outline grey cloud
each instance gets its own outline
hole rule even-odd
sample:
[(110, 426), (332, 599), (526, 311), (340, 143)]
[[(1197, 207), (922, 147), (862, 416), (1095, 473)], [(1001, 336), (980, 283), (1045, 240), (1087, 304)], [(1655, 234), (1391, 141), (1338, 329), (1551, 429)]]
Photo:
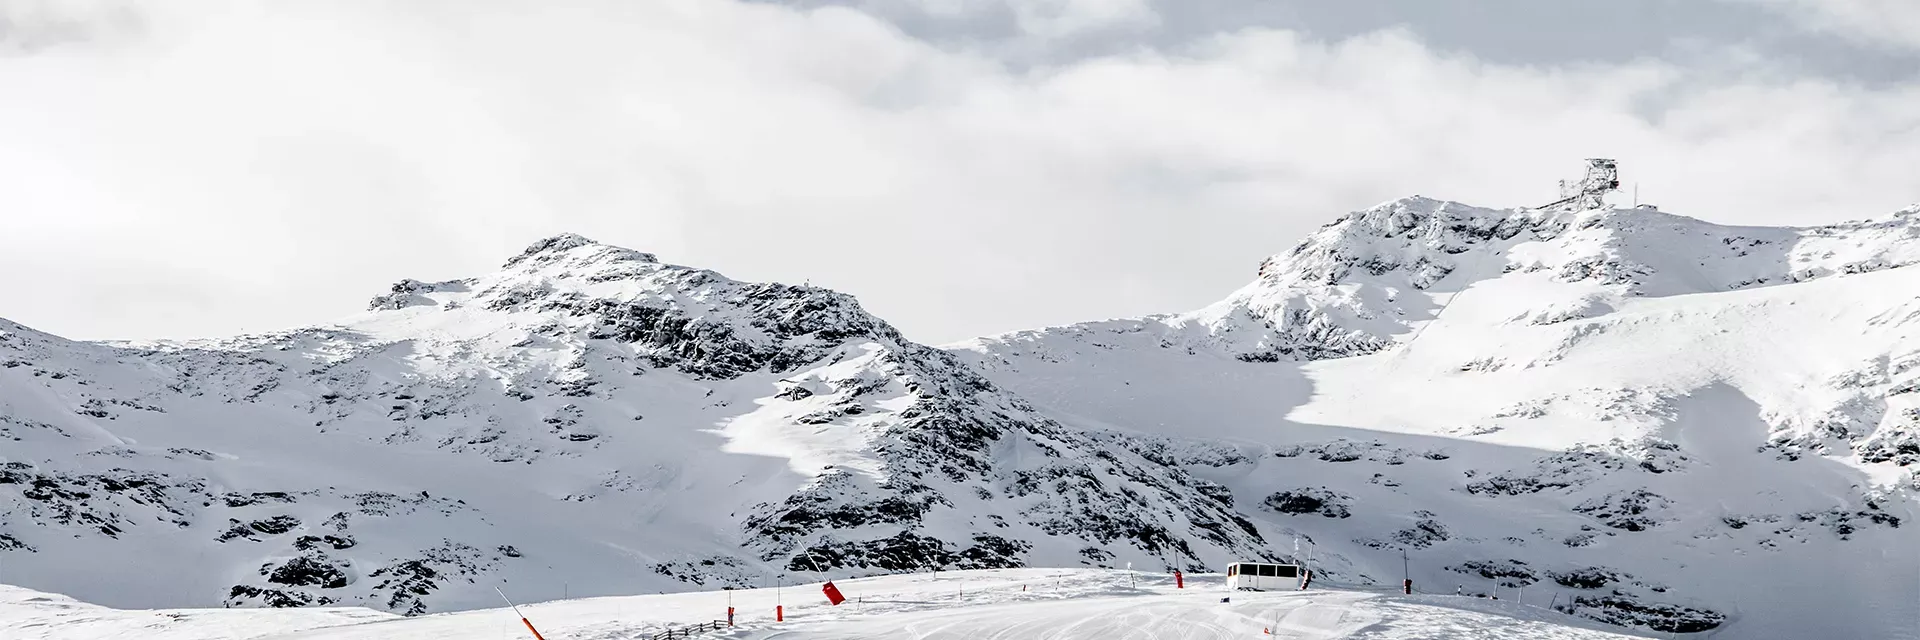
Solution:
[(1920, 4), (1905, 0), (1721, 0), (1767, 7), (1792, 20), (1803, 30), (1820, 33), (1862, 45), (1877, 46), (1883, 49), (1906, 53), (1910, 62), (1914, 51), (1920, 51)]
[(957, 46), (988, 47), (1019, 64), (1043, 65), (1135, 50), (1143, 46), (1175, 48), (1222, 33), (1251, 28), (1291, 29), (1327, 40), (1339, 40), (1386, 29), (1404, 28), (1437, 51), (1465, 54), (1494, 63), (1522, 65), (1617, 64), (1652, 58), (1710, 67), (1755, 56), (1769, 68), (1868, 83), (1904, 82), (1920, 77), (1920, 51), (1896, 44), (1920, 46), (1920, 4), (1899, 0), (1621, 0), (1609, 2), (1518, 0), (1371, 0), (1367, 2), (1332, 2), (1321, 0), (1115, 0), (1145, 5), (1155, 18), (1151, 23), (1041, 37), (1021, 27), (1014, 10), (1023, 0), (758, 0), (795, 7), (854, 7), (887, 19), (914, 36)]

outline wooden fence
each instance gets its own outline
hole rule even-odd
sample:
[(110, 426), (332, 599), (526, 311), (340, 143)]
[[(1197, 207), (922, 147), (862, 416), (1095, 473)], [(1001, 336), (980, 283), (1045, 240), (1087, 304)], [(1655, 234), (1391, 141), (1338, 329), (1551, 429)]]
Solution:
[(671, 627), (665, 631), (657, 633), (651, 636), (651, 640), (669, 640), (675, 638), (690, 638), (697, 634), (727, 628), (727, 623), (723, 620), (717, 620), (683, 627), (673, 628)]

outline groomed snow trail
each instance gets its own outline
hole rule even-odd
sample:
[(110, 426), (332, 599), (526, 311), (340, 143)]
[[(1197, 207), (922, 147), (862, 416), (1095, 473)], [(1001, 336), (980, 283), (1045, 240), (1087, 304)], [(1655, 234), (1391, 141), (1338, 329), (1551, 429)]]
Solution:
[(1595, 640), (1635, 637), (1494, 613), (1404, 602), (1380, 594), (1333, 592), (1234, 594), (1229, 603), (1219, 603), (1220, 591), (1203, 593), (1103, 598), (1054, 602), (1029, 602), (863, 617), (795, 626), (790, 629), (751, 631), (728, 637), (761, 640), (1209, 640), (1225, 638), (1273, 638), (1286, 640), (1419, 639), (1470, 638), (1492, 640), (1552, 639)]
[[(718, 640), (1083, 640), (1256, 638), (1290, 640), (1490, 639), (1609, 640), (1637, 637), (1538, 608), (1467, 598), (1420, 596), (1315, 589), (1303, 592), (1227, 592), (1219, 575), (1188, 576), (1185, 589), (1176, 589), (1170, 576), (1095, 569), (1022, 569), (915, 574), (835, 581), (850, 600), (835, 608), (824, 603), (818, 583), (732, 592), (739, 628), (701, 636)], [(0, 601), (0, 636), (12, 640), (194, 639), (199, 640), (509, 640), (529, 637), (511, 611), (499, 609), (403, 618), (364, 609), (121, 611), (15, 589)], [(722, 616), (729, 596), (721, 591), (570, 600), (522, 605), (521, 609), (551, 640), (631, 640)], [(785, 622), (770, 619), (776, 600), (786, 607)]]
[(961, 608), (823, 623), (797, 629), (748, 634), (744, 637), (771, 640), (851, 639), (1005, 639), (1060, 640), (1087, 638), (1114, 639), (1201, 639), (1260, 636), (1265, 628), (1274, 628), (1276, 639), (1321, 640), (1357, 637), (1353, 634), (1378, 622), (1381, 618), (1356, 609), (1354, 604), (1372, 597), (1364, 594), (1319, 592), (1310, 594), (1240, 594), (1229, 603), (1218, 603), (1221, 592), (1202, 593), (1137, 597), (1118, 597), (1056, 602), (1030, 602)]

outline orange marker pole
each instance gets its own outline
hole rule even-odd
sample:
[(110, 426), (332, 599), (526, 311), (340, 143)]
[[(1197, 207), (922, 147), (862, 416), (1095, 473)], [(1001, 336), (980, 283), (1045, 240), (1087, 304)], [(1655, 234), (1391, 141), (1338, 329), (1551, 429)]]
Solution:
[(496, 592), (500, 594), (513, 610), (532, 634), (535, 640), (545, 640), (542, 636), (526, 617), (518, 610), (516, 605), (508, 598), (500, 588), (496, 587)]

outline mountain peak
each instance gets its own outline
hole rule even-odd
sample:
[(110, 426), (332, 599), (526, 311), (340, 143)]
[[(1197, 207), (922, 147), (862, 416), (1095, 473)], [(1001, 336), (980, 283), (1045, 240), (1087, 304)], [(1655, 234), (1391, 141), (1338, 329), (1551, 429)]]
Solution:
[[(394, 284), (388, 292), (374, 298), (369, 304), (369, 310), (394, 310), (415, 306), (439, 304), (423, 295), (430, 293), (472, 292), (475, 284), (483, 284), (483, 289), (491, 290), (502, 282), (538, 287), (525, 281), (545, 281), (578, 278), (585, 284), (640, 277), (661, 266), (655, 255), (599, 242), (575, 233), (561, 233), (535, 242), (503, 264), (500, 272), (487, 277), (432, 283), (406, 279)], [(489, 292), (484, 290), (477, 293), (484, 295)]]
[(533, 243), (519, 254), (511, 258), (502, 267), (510, 268), (530, 260), (543, 262), (547, 260), (537, 260), (542, 256), (557, 256), (573, 249), (590, 246), (599, 246), (598, 242), (578, 234), (567, 232), (544, 238)]
[(1428, 269), (1412, 281), (1414, 288), (1423, 289), (1451, 269), (1447, 256), (1462, 254), (1493, 239), (1508, 240), (1527, 229), (1562, 228), (1570, 217), (1563, 213), (1489, 209), (1415, 195), (1345, 214), (1305, 238), (1286, 253), (1270, 257), (1259, 266), (1260, 281), (1331, 285), (1345, 279), (1353, 266), (1362, 266), (1377, 273), (1404, 266), (1441, 265), (1441, 269)]
[(502, 268), (510, 268), (528, 263), (542, 265), (560, 260), (569, 255), (588, 254), (597, 257), (617, 257), (620, 262), (658, 262), (654, 255), (620, 247), (604, 244), (581, 235), (568, 232), (541, 239), (528, 246), (522, 253), (508, 260)]
[(1212, 338), (1232, 345), (1238, 356), (1259, 359), (1318, 359), (1372, 353), (1436, 316), (1441, 304), (1470, 287), (1527, 288), (1528, 295), (1504, 297), (1480, 312), (1522, 324), (1548, 324), (1608, 314), (1628, 300), (1781, 285), (1920, 264), (1920, 225), (1905, 212), (1875, 219), (1804, 228), (1727, 226), (1644, 207), (1582, 210), (1490, 209), (1414, 195), (1346, 214), (1309, 235), (1290, 250), (1262, 261), (1257, 279), (1220, 302), (1183, 317), (1198, 320)]

